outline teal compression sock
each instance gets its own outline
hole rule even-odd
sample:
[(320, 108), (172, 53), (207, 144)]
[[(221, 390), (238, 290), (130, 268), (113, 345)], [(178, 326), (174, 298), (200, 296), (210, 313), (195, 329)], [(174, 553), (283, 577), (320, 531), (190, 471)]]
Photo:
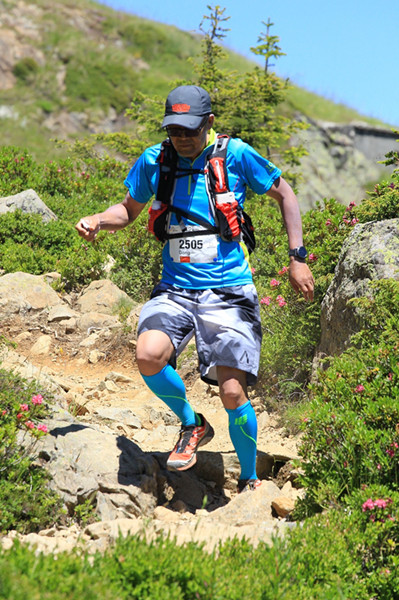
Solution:
[(255, 412), (249, 400), (245, 404), (235, 409), (226, 409), (229, 417), (229, 430), (230, 436), (241, 466), (241, 472), (240, 479), (257, 479), (256, 468), (257, 434), (257, 421)]
[(187, 426), (200, 424), (200, 420), (186, 398), (186, 393), (185, 386), (181, 378), (171, 365), (167, 364), (159, 373), (149, 376), (142, 375), (145, 382), (151, 391), (162, 400), (166, 403), (169, 408), (178, 416), (181, 421), (183, 426)]

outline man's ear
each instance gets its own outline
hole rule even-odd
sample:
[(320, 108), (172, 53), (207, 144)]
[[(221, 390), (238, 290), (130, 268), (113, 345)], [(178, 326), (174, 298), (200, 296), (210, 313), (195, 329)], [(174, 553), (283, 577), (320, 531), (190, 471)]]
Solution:
[(214, 114), (211, 113), (208, 118), (207, 127), (208, 132), (213, 126), (215, 117)]

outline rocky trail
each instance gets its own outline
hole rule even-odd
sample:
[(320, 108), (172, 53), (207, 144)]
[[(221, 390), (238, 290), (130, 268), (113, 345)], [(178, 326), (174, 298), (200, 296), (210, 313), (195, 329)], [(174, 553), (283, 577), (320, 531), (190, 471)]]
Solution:
[(185, 473), (173, 473), (166, 471), (166, 459), (178, 436), (179, 424), (173, 413), (145, 387), (135, 365), (135, 328), (140, 307), (133, 304), (126, 322), (120, 319), (115, 309), (126, 299), (124, 293), (107, 280), (93, 283), (78, 296), (58, 295), (50, 285), (56, 274), (45, 277), (16, 273), (0, 276), (0, 306), (1, 334), (17, 346), (2, 351), (0, 367), (39, 381), (40, 394), (54, 401), (51, 417), (47, 421), (49, 434), (40, 440), (36, 453), (40, 464), (47, 467), (53, 478), (51, 484), (62, 496), (69, 514), (73, 514), (76, 506), (91, 503), (96, 517), (81, 526), (68, 524), (68, 519), (48, 530), (24, 536), (11, 532), (0, 541), (7, 548), (18, 537), (44, 551), (58, 552), (82, 545), (90, 550), (105, 549), (119, 534), (140, 533), (150, 539), (162, 532), (175, 537), (178, 543), (194, 540), (203, 543), (209, 551), (228, 537), (247, 537), (255, 546), (260, 540), (269, 541), (272, 535), (293, 526), (289, 519), (295, 500), (300, 494), (291, 462), (297, 455), (297, 438), (289, 436), (278, 425), (277, 418), (264, 409), (261, 398), (251, 397), (258, 416), (258, 472), (263, 484), (255, 493), (236, 494), (239, 466), (228, 432), (227, 417), (216, 388), (201, 381), (196, 368), (195, 346), (189, 346), (178, 360), (178, 368), (187, 386), (189, 397), (195, 409), (204, 414), (215, 429), (215, 438), (199, 452), (197, 464)]

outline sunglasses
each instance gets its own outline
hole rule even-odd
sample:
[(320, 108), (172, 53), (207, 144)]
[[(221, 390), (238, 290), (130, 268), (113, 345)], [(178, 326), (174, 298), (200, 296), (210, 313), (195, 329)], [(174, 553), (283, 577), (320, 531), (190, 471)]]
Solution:
[(205, 125), (208, 120), (208, 115), (203, 120), (200, 126), (196, 129), (190, 129), (182, 127), (166, 126), (166, 130), (170, 138), (171, 137), (195, 137), (199, 135), (203, 129)]

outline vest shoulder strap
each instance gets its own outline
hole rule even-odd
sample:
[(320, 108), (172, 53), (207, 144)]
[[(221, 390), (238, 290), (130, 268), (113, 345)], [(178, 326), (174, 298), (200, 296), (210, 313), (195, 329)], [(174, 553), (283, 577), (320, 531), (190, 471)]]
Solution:
[(172, 144), (169, 138), (166, 138), (161, 145), (161, 150), (158, 159), (160, 169), (159, 180), (156, 196), (156, 200), (160, 201), (165, 204), (170, 204), (175, 190), (177, 164), (178, 160), (177, 153)]

